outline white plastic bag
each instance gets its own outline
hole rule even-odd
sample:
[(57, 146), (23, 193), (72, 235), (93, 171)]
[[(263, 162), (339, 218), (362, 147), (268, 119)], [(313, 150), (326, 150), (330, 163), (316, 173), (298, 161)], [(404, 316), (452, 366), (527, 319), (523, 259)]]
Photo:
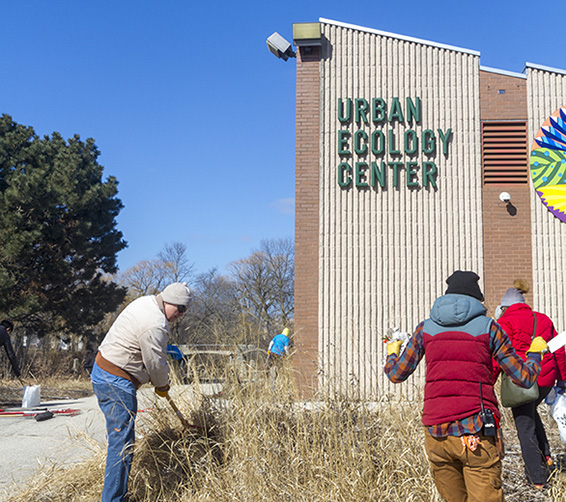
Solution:
[[(400, 330), (398, 327), (388, 328), (387, 336), (383, 338), (385, 343), (388, 343), (396, 341), (403, 341), (399, 351), (399, 355), (401, 355), (405, 349), (408, 343), (410, 337), (408, 333)], [(387, 358), (387, 354), (384, 350), (383, 357), (382, 366), (385, 366)]]
[(22, 405), (23, 408), (32, 408), (40, 406), (40, 391), (41, 385), (33, 385), (31, 386), (24, 386), (24, 390), (23, 394)]
[(553, 419), (554, 419), (558, 426), (562, 443), (566, 443), (566, 395), (563, 393), (556, 393), (556, 397), (550, 408), (550, 412)]

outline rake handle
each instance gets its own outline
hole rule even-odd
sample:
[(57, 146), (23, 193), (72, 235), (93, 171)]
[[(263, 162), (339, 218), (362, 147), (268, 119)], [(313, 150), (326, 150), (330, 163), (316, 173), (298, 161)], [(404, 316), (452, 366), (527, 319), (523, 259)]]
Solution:
[(180, 420), (184, 428), (186, 429), (190, 428), (188, 423), (174, 402), (171, 397), (167, 393), (166, 397), (169, 403), (176, 414)]

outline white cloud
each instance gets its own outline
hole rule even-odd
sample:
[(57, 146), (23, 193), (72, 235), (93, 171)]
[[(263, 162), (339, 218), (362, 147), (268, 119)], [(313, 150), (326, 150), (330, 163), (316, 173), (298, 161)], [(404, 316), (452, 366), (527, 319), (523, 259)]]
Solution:
[(282, 199), (279, 199), (269, 205), (272, 207), (275, 207), (278, 212), (282, 214), (294, 214), (295, 208), (295, 198), (286, 198)]

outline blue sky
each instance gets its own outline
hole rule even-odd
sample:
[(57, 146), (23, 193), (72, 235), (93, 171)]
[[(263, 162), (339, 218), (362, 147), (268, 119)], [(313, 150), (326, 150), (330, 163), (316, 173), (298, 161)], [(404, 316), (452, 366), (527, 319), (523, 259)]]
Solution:
[(40, 136), (59, 131), (66, 139), (78, 133), (82, 139), (93, 137), (101, 153), (99, 163), (119, 181), (119, 197), (125, 206), (117, 221), (129, 246), (117, 256), (121, 271), (144, 259), (153, 259), (166, 243), (183, 242), (198, 273), (217, 267), (221, 272), (232, 261), (248, 256), (263, 238), (294, 237), (295, 60), (280, 61), (267, 50), (266, 40), (275, 30), (291, 42), (293, 22), (315, 22), (321, 17), (479, 51), (481, 65), (521, 73), (526, 62), (566, 69), (566, 43), (560, 25), (566, 11), (564, 0), (550, 0), (538, 7), (527, 1), (426, 2), (410, 0), (401, 2), (312, 0), (299, 2), (250, 1), (88, 0), (4, 0), (0, 5), (0, 112), (9, 114), (17, 123), (32, 126)]

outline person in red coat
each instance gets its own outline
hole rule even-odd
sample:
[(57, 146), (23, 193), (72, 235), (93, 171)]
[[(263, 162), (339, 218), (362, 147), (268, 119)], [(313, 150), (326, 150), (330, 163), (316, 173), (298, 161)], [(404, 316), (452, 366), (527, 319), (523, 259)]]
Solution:
[[(552, 461), (548, 440), (541, 420), (537, 410), (538, 405), (542, 402), (556, 383), (566, 380), (566, 354), (563, 348), (554, 353), (548, 353), (543, 357), (540, 375), (537, 380), (539, 391), (539, 396), (535, 401), (512, 408), (513, 415), (521, 448), (527, 479), (531, 483), (541, 487), (548, 481), (549, 471)], [(516, 352), (524, 360), (534, 337), (541, 336), (547, 343), (558, 334), (550, 318), (544, 314), (532, 310), (525, 300), (524, 295), (529, 289), (528, 282), (521, 280), (516, 280), (513, 287), (508, 289), (505, 293), (498, 309), (501, 314), (497, 321), (509, 337)], [(532, 333), (535, 326), (535, 314), (536, 316), (536, 333)]]

